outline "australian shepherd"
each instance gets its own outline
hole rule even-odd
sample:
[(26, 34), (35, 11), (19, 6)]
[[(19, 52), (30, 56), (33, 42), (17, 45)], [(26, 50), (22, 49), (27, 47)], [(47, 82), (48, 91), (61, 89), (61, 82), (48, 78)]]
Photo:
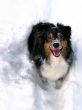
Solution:
[(67, 76), (69, 72), (73, 59), (73, 52), (71, 44), (71, 28), (70, 26), (66, 26), (62, 24), (57, 23), (57, 25), (55, 25), (51, 23), (44, 23), (40, 22), (32, 27), (32, 30), (29, 36), (27, 44), (28, 45), (29, 55), (30, 58), (34, 63), (38, 71), (38, 73), (40, 77), (45, 84), (45, 82), (47, 83), (51, 82), (55, 83), (56, 88), (57, 87), (61, 87), (61, 85), (64, 81), (64, 80)]

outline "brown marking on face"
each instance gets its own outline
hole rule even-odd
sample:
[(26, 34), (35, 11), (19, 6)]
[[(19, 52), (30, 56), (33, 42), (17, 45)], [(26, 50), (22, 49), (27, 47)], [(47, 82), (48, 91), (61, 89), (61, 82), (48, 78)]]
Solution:
[(52, 53), (51, 54), (50, 48), (51, 42), (45, 42), (44, 45), (44, 51), (46, 58), (49, 58)]
[(61, 55), (65, 58), (66, 58), (69, 51), (69, 48), (66, 40), (62, 41), (61, 42), (62, 48)]
[(51, 43), (52, 45), (53, 34), (51, 33), (48, 34), (48, 39), (47, 40), (44, 44), (44, 51), (46, 58), (49, 58), (52, 53), (50, 49)]

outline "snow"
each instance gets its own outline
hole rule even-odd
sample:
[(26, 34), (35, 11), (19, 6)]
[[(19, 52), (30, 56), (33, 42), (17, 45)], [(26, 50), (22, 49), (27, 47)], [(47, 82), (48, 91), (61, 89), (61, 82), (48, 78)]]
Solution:
[[(82, 8), (82, 1), (80, 0), (29, 0), (0, 0), (0, 110), (54, 110), (52, 106), (55, 106), (55, 110), (81, 110), (82, 108), (82, 97), (81, 99), (82, 93), (82, 71), (81, 73), (82, 63), (81, 59), (82, 55), (82, 33), (81, 29), (82, 23), (82, 16), (81, 12)], [(53, 99), (53, 88), (51, 88), (52, 91), (48, 91), (48, 92), (41, 88), (35, 83), (33, 79), (36, 78), (36, 71), (34, 68), (33, 63), (29, 61), (27, 48), (26, 45), (26, 39), (28, 36), (31, 29), (31, 25), (36, 23), (40, 21), (48, 21), (53, 23), (56, 24), (57, 22), (62, 23), (66, 25), (70, 25), (72, 28), (72, 40), (74, 51), (76, 56), (76, 60), (70, 72), (70, 81), (66, 89), (66, 85), (61, 91), (57, 90), (55, 93), (55, 103), (52, 101)], [(59, 102), (62, 106), (58, 107)], [(43, 105), (44, 103), (46, 106), (45, 108)], [(47, 97), (47, 99), (44, 98)]]

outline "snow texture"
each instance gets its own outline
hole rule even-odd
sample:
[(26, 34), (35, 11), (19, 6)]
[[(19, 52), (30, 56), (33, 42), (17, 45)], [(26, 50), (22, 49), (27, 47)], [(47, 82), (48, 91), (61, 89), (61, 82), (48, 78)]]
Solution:
[[(0, 110), (82, 110), (82, 65), (82, 30), (81, 32), (82, 26), (82, 12), (81, 14), (82, 6), (82, 0), (0, 0)], [(52, 87), (51, 88), (50, 86), (48, 90), (44, 89), (43, 84), (42, 86), (37, 83), (40, 79), (39, 78), (36, 70), (33, 64), (34, 63), (30, 61), (28, 57), (28, 52), (26, 44), (26, 40), (31, 30), (31, 26), (40, 21), (47, 21), (56, 24), (57, 22), (62, 23), (66, 25), (70, 25), (72, 28), (72, 41), (73, 47), (75, 54), (76, 57), (75, 62), (69, 73), (69, 78), (68, 82), (66, 82), (62, 88), (57, 90)]]

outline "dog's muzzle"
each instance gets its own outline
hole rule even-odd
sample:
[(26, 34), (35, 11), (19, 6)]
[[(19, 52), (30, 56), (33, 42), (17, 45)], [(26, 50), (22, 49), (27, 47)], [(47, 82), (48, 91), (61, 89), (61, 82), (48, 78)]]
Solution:
[(52, 53), (55, 57), (59, 57), (61, 53), (62, 47), (60, 41), (57, 39), (53, 41), (51, 45), (51, 48), (50, 49)]

